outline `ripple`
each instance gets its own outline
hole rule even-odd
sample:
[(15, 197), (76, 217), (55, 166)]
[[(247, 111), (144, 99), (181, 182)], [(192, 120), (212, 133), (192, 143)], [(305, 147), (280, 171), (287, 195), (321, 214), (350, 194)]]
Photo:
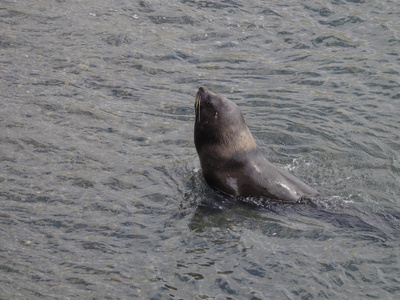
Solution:
[[(57, 6), (43, 1), (32, 3), (5, 1), (0, 12), (0, 22), (3, 28), (0, 40), (0, 121), (1, 125), (0, 228), (0, 283), (3, 298), (82, 298), (174, 298), (213, 298), (217, 297), (294, 298), (394, 298), (399, 289), (394, 281), (400, 268), (395, 255), (399, 239), (399, 142), (398, 27), (397, 2), (336, 1), (325, 3), (206, 1), (155, 2), (151, 1), (89, 1), (70, 3), (57, 0)], [(193, 142), (194, 94), (202, 84), (238, 103), (263, 153), (273, 162), (329, 195), (337, 195), (345, 202), (321, 201), (316, 205), (252, 207), (215, 193), (204, 181)]]

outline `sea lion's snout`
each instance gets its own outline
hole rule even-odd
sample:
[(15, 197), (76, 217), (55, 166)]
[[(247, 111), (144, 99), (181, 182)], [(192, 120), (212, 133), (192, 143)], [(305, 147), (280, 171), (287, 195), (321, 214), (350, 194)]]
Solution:
[(202, 87), (199, 88), (195, 96), (195, 104), (196, 118), (196, 122), (200, 122), (200, 108), (202, 100), (203, 98), (204, 100), (204, 95), (207, 90), (207, 88), (202, 86)]
[(204, 103), (208, 97), (208, 96), (210, 93), (206, 86), (201, 86), (198, 90), (195, 97), (195, 105), (196, 115), (196, 119), (199, 123), (200, 119), (200, 111), (201, 107)]
[(208, 92), (208, 91), (207, 87), (203, 86), (201, 86), (198, 91), (197, 93), (202, 93), (200, 94), (204, 93)]
[(203, 86), (201, 86), (198, 90), (196, 94), (196, 99), (199, 99), (199, 101), (203, 100), (207, 94), (209, 92), (207, 88)]

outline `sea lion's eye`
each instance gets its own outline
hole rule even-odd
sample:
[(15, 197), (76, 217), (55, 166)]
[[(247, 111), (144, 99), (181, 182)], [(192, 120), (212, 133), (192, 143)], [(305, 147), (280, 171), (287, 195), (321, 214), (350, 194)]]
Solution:
[(209, 100), (206, 101), (206, 106), (210, 106), (208, 107), (212, 106), (211, 101)]

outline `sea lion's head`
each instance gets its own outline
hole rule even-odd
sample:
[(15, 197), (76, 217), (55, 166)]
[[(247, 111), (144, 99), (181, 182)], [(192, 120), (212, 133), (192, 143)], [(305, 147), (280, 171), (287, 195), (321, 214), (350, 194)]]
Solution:
[(222, 153), (216, 153), (226, 157), (238, 152), (246, 151), (257, 147), (255, 142), (245, 122), (239, 107), (234, 103), (221, 95), (213, 93), (205, 87), (200, 87), (195, 98), (195, 111), (196, 111), (194, 135), (196, 148), (201, 159), (201, 150), (206, 146), (214, 146), (213, 150), (219, 149)]
[(204, 127), (205, 126), (212, 126), (214, 131), (217, 127), (221, 128), (217, 125), (224, 122), (224, 126), (228, 125), (237, 118), (243, 119), (242, 115), (239, 109), (236, 104), (229, 100), (218, 94), (213, 93), (205, 87), (200, 87), (196, 95), (195, 100), (196, 120), (196, 124), (200, 124)]

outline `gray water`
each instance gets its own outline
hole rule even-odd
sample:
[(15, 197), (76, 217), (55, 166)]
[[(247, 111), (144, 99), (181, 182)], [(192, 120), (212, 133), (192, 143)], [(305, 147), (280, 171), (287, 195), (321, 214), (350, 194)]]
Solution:
[[(0, 299), (398, 299), (400, 295), (399, 221), (400, 201), (400, 127), (399, 123), (400, 7), (398, 1), (337, 0), (333, 1), (118, 1), (93, 0), (81, 1), (2, 1), (0, 10)], [(308, 205), (259, 207), (231, 203), (213, 192), (204, 182), (193, 142), (194, 94), (202, 84), (238, 103), (258, 144), (267, 158), (325, 194), (337, 197), (317, 208)]]

